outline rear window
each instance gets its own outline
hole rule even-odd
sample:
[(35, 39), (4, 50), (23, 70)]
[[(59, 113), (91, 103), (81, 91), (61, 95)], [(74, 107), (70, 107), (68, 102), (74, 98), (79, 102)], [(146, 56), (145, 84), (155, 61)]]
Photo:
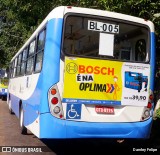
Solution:
[(63, 51), (66, 55), (70, 55), (86, 57), (104, 58), (109, 59), (113, 59), (125, 61), (139, 61), (144, 62), (149, 60), (149, 36), (149, 32), (147, 27), (130, 22), (131, 23), (126, 23), (122, 21), (116, 20), (97, 18), (88, 17), (72, 15), (68, 15), (65, 20), (64, 36), (63, 41)]

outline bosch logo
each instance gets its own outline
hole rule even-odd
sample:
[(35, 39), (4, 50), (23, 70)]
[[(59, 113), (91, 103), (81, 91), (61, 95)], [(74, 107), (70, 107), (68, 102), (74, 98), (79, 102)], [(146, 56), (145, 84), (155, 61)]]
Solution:
[(78, 67), (77, 64), (76, 64), (72, 62), (71, 62), (67, 64), (66, 67), (66, 71), (70, 74), (74, 74), (78, 71)]

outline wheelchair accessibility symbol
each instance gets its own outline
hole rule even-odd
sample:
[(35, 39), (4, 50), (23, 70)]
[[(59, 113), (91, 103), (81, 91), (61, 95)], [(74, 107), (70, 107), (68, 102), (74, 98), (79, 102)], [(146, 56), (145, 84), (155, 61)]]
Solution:
[(80, 119), (81, 117), (81, 104), (67, 104), (67, 109), (66, 113), (67, 111), (66, 118), (69, 119)]

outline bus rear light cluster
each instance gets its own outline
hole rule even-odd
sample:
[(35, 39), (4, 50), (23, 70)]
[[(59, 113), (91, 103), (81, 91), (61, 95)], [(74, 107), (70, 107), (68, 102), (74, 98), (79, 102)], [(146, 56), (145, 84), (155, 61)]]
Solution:
[(151, 117), (153, 112), (153, 102), (154, 96), (153, 98), (153, 93), (154, 92), (150, 91), (150, 96), (149, 97), (147, 106), (144, 108), (143, 113), (141, 119), (141, 121), (144, 121)]
[(151, 110), (152, 106), (154, 97), (153, 95), (153, 92), (151, 90), (150, 93), (148, 103), (147, 108), (150, 108)]
[(62, 105), (58, 89), (57, 85), (54, 85), (48, 92), (48, 98), (50, 110), (51, 114), (56, 117), (62, 119), (64, 118)]

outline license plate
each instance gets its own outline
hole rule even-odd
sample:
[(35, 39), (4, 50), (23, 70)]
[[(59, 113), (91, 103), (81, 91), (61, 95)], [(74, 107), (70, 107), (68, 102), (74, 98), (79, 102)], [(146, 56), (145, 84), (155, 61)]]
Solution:
[(95, 109), (96, 113), (103, 114), (114, 114), (114, 107), (102, 106), (95, 106)]

